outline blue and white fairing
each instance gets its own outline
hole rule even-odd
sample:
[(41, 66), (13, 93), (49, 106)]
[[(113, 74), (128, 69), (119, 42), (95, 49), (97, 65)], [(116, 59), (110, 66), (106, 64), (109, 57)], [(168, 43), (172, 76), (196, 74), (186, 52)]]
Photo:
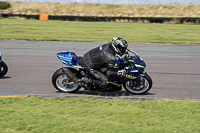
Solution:
[(83, 68), (83, 66), (78, 65), (79, 59), (77, 55), (73, 52), (59, 52), (61, 53), (57, 53), (57, 57), (60, 59), (63, 64), (76, 67), (81, 68)]
[[(128, 60), (127, 65), (128, 63), (129, 67), (127, 74), (120, 79), (119, 83), (123, 83), (131, 79), (137, 80), (136, 81), (136, 82), (140, 80), (139, 78), (143, 76), (146, 76), (147, 74), (144, 70), (146, 67), (146, 65), (143, 59), (135, 52), (133, 50), (127, 49), (128, 54), (128, 58), (125, 60)], [(116, 57), (116, 59), (114, 67), (115, 68), (117, 69), (120, 65), (122, 61), (123, 60), (125, 59), (118, 57)]]
[[(114, 68), (118, 70), (121, 66), (120, 65), (124, 64), (128, 64), (129, 69), (126, 75), (121, 77), (117, 82), (113, 81), (118, 77), (113, 77), (110, 79), (110, 83), (116, 86), (120, 86), (127, 81), (131, 80), (135, 80), (137, 83), (137, 85), (140, 85), (140, 77), (148, 75), (147, 74), (144, 70), (146, 67), (146, 65), (144, 61), (137, 53), (132, 50), (127, 49), (128, 55), (129, 56), (116, 56), (115, 59), (116, 57)], [(57, 57), (60, 59), (63, 64), (75, 67), (82, 69), (84, 69), (84, 66), (78, 64), (79, 60), (78, 56), (73, 52), (59, 52), (61, 53), (57, 53)]]

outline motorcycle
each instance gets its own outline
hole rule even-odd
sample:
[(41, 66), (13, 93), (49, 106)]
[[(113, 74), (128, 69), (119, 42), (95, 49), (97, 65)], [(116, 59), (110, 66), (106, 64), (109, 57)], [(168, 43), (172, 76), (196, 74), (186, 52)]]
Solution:
[[(127, 50), (127, 54), (121, 57), (119, 56), (115, 56), (116, 58), (114, 68), (115, 69), (117, 70), (124, 69), (126, 70), (126, 74), (122, 76), (118, 76), (109, 78), (109, 87), (107, 88), (112, 88), (113, 91), (118, 91), (122, 90), (122, 86), (127, 91), (132, 94), (143, 94), (148, 92), (152, 87), (153, 82), (152, 81), (151, 77), (144, 71), (146, 67), (146, 65), (144, 61), (135, 51), (128, 49)], [(82, 86), (85, 90), (95, 90), (99, 91), (106, 90), (106, 88), (101, 88), (91, 83), (83, 83), (79, 82), (81, 78), (85, 77), (93, 79), (92, 75), (89, 72), (88, 74), (84, 68), (83, 61), (83, 60), (81, 56), (78, 57), (74, 52), (59, 52), (61, 53), (57, 53), (57, 57), (59, 58), (62, 63), (66, 65), (66, 67), (64, 67), (60, 68), (53, 73), (52, 78), (52, 83), (55, 88), (60, 92), (64, 92), (71, 93), (78, 91)], [(100, 71), (105, 74), (106, 72), (106, 68), (100, 68)]]
[(8, 71), (8, 67), (6, 63), (2, 60), (2, 55), (0, 51), (0, 78), (7, 74)]

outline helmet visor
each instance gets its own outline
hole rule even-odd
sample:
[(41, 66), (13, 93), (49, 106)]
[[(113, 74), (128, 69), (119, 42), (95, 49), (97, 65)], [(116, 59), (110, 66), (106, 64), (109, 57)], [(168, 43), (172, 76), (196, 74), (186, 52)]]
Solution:
[(121, 56), (122, 55), (126, 52), (127, 46), (128, 45), (124, 45), (123, 48), (120, 44), (118, 47), (118, 48), (120, 52)]

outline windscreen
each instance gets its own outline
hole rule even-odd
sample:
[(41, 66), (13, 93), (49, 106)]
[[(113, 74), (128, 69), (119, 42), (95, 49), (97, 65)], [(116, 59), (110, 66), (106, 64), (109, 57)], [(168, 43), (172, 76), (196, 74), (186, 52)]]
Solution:
[(129, 57), (129, 58), (134, 59), (140, 59), (140, 57), (135, 51), (131, 49), (127, 49)]

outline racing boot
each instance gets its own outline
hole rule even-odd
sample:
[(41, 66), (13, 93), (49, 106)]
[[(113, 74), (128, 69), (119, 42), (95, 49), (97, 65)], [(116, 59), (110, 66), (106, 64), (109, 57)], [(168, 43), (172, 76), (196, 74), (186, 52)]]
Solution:
[(83, 83), (87, 83), (85, 84), (89, 83), (92, 83), (92, 80), (86, 77), (84, 77), (78, 80), (80, 81), (78, 82)]

